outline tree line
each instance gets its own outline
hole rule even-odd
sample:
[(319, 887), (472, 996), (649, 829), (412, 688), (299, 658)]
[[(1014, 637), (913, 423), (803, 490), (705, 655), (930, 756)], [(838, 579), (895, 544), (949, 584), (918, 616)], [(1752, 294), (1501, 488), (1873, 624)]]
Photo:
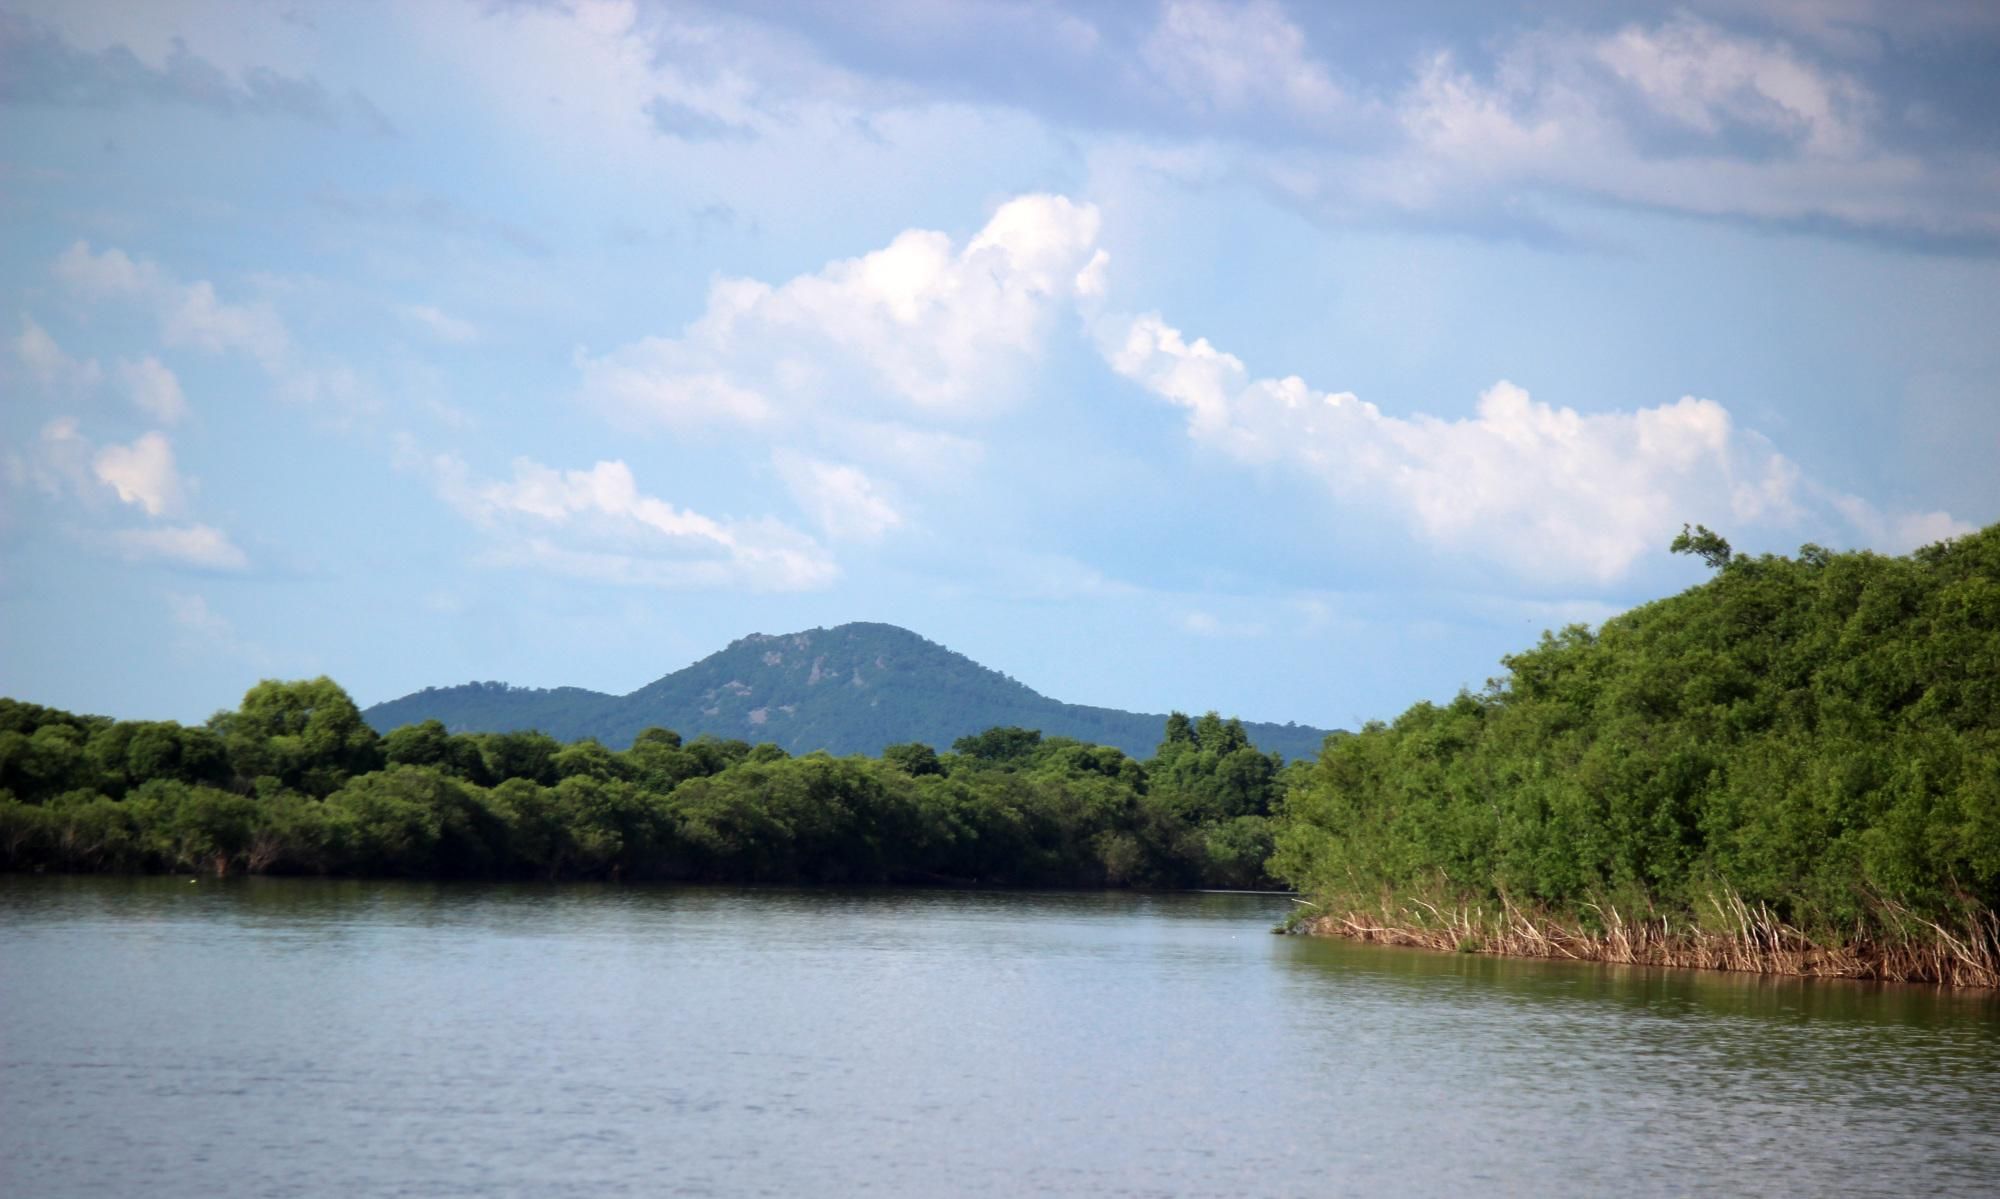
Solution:
[(204, 724), (116, 721), (0, 698), (0, 865), (14, 870), (137, 871), (431, 877), (1178, 887), (1266, 885), (1272, 816), (1288, 777), (1280, 757), (1257, 750), (1238, 720), (1173, 714), (1153, 759), (1015, 727), (960, 739), (945, 753), (919, 742), (888, 747), (879, 757), (792, 756), (775, 746), (646, 729), (622, 752), (588, 739), (564, 743), (537, 732), (453, 733), (434, 719), (377, 735), (338, 684), (321, 679), (263, 682)]

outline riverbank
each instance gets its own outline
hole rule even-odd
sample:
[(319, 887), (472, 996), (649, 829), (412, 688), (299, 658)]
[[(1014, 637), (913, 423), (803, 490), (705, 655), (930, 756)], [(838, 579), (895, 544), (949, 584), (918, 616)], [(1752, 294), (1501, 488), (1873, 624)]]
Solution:
[(1731, 897), (1710, 897), (1710, 919), (1704, 923), (1657, 915), (1629, 919), (1613, 905), (1591, 905), (1591, 922), (1525, 910), (1504, 900), (1498, 905), (1440, 905), (1418, 900), (1386, 900), (1373, 907), (1304, 901), (1289, 925), (1294, 931), (1379, 944), (1452, 952), (1811, 977), (1920, 983), (1954, 987), (2000, 988), (2000, 915), (1983, 911), (1954, 930), (1891, 906), (1882, 911), (1884, 926), (1897, 930), (1898, 939), (1858, 938), (1840, 942), (1818, 940), (1778, 919), (1768, 908)]

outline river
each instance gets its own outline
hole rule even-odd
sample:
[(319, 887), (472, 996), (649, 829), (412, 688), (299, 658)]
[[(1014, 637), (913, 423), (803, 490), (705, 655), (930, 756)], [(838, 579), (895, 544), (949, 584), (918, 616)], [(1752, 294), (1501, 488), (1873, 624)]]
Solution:
[(1290, 904), (1272, 896), (786, 890), (0, 876), (0, 1191), (8, 1195), (879, 1195), (1968, 1194), (2000, 1192), (2000, 1003), (1985, 993), (1451, 956), (1269, 934)]

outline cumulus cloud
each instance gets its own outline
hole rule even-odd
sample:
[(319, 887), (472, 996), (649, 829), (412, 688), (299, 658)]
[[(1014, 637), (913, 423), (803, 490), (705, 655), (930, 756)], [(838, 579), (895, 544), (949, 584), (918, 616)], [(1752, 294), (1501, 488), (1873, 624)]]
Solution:
[(872, 542), (903, 523), (903, 517), (865, 473), (854, 466), (823, 461), (794, 451), (781, 449), (773, 454), (773, 463), (801, 509), (832, 539)]
[(52, 498), (70, 495), (87, 500), (95, 497), (100, 487), (92, 474), (90, 442), (81, 434), (78, 420), (64, 415), (46, 422), (31, 445), (9, 450), (4, 458), (8, 483), (12, 487), (32, 490)]
[(30, 317), (23, 315), (22, 331), (13, 344), (16, 356), (32, 377), (45, 388), (62, 393), (80, 392), (94, 387), (102, 381), (103, 373), (96, 360), (79, 360), (67, 354), (47, 331)]
[(1447, 53), (1431, 57), (1389, 106), (1402, 137), (1391, 150), (1354, 159), (1329, 159), (1285, 177), (1299, 199), (1336, 212), (1400, 211), (1449, 219), (1485, 219), (1545, 196), (1578, 197), (1717, 218), (1800, 224), (1887, 235), (2000, 237), (2000, 212), (1991, 201), (1992, 158), (1980, 154), (1923, 157), (1889, 138), (1879, 97), (1862, 81), (1777, 41), (1745, 36), (1684, 14), (1653, 25), (1632, 24), (1605, 34), (1542, 29), (1509, 40), (1489, 72), (1474, 71)]
[(16, 486), (29, 487), (52, 499), (70, 499), (89, 507), (103, 508), (114, 494), (119, 502), (141, 509), (150, 517), (173, 516), (183, 508), (191, 486), (179, 474), (169, 440), (161, 432), (150, 432), (125, 445), (96, 446), (82, 431), (76, 418), (64, 416), (48, 421), (27, 451), (12, 453), (7, 458), (9, 481)]
[(151, 311), (159, 323), (161, 338), (169, 346), (191, 347), (213, 353), (238, 352), (251, 356), (268, 370), (278, 370), (288, 359), (291, 343), (285, 324), (268, 305), (261, 303), (239, 304), (222, 301), (210, 281), (179, 282), (150, 260), (135, 259), (116, 247), (95, 252), (88, 242), (79, 240), (66, 249), (54, 263), (55, 278), (77, 297), (95, 301), (115, 300), (140, 304)]
[(233, 572), (246, 570), (249, 565), (248, 557), (220, 530), (204, 523), (122, 530), (112, 534), (112, 542), (122, 556), (134, 562), (160, 562), (199, 570)]
[(1201, 0), (1174, 0), (1162, 8), (1159, 21), (1140, 47), (1140, 56), (1153, 73), (1196, 109), (1222, 113), (1275, 112), (1310, 122), (1332, 116), (1347, 100), (1325, 66), (1310, 55), (1303, 32), (1273, 3), (1230, 5)]
[(154, 562), (209, 571), (241, 571), (249, 568), (249, 557), (221, 530), (205, 523), (151, 524), (139, 528), (105, 529), (107, 511), (123, 511), (112, 503), (113, 496), (126, 509), (137, 509), (147, 521), (184, 520), (193, 483), (180, 473), (169, 439), (159, 431), (148, 432), (128, 444), (94, 445), (71, 416), (47, 422), (27, 452), (10, 452), (1, 460), (8, 485), (73, 505), (70, 514), (85, 517), (76, 534), (85, 545), (137, 562)]
[(1863, 122), (1871, 116), (1872, 97), (1858, 81), (1844, 74), (1819, 69), (1787, 46), (1731, 36), (1712, 25), (1682, 16), (1655, 27), (1630, 26), (1590, 44), (1586, 51), (1656, 112), (1703, 134), (1720, 134), (1733, 124), (1766, 131), (1796, 142), (1814, 154), (1849, 154), (1862, 148), (1866, 139)]
[(640, 491), (631, 469), (622, 461), (599, 461), (587, 470), (557, 470), (525, 458), (516, 459), (511, 480), (476, 480), (460, 460), (446, 455), (428, 463), (441, 496), (459, 512), (490, 533), (497, 543), (487, 559), (501, 565), (530, 566), (592, 581), (669, 588), (745, 587), (763, 591), (809, 590), (828, 585), (838, 574), (837, 566), (815, 540), (773, 519), (734, 520), (713, 518)]
[(136, 362), (122, 362), (119, 367), (119, 377), (132, 402), (144, 413), (163, 423), (173, 424), (184, 418), (187, 411), (185, 396), (176, 375), (157, 358), (150, 355)]
[(1828, 500), (1852, 525), (1871, 547), (1890, 553), (1906, 553), (1924, 545), (1977, 532), (1977, 527), (1944, 511), (1914, 512), (1887, 512), (1859, 497), (1841, 493), (1828, 493)]
[(156, 264), (135, 260), (117, 247), (94, 253), (86, 241), (78, 240), (59, 255), (54, 265), (54, 273), (57, 279), (74, 293), (87, 299), (135, 299), (158, 291), (163, 285), (161, 274)]
[(743, 278), (715, 283), (705, 313), (676, 338), (648, 338), (602, 355), (578, 354), (584, 396), (629, 419), (678, 427), (712, 424), (756, 424), (786, 410), (834, 405), (848, 412), (878, 407), (943, 416), (959, 416), (994, 405), (1017, 367), (1037, 356), (1053, 316), (1101, 290), (1104, 255), (1095, 246), (1099, 220), (1096, 208), (1058, 196), (1030, 195), (1004, 203), (980, 232), (960, 247), (942, 232), (911, 230), (898, 235), (887, 247), (775, 286)]
[(1102, 350), (1114, 370), (1184, 411), (1192, 438), (1237, 461), (1301, 471), (1347, 502), (1383, 508), (1432, 545), (1542, 579), (1608, 582), (1624, 575), (1641, 555), (1657, 550), (1680, 522), (1693, 519), (1756, 525), (1789, 525), (1802, 514), (1800, 472), (1755, 433), (1740, 430), (1722, 405), (1692, 397), (1640, 410), (1588, 414), (1539, 402), (1513, 383), (1499, 382), (1481, 396), (1474, 416), (1457, 420), (1392, 416), (1350, 394), (1317, 390), (1298, 377), (1256, 379), (1239, 359), (1150, 315), (1101, 322)]
[[(51, 271), (57, 281), (71, 296), (96, 304), (115, 302), (129, 304), (152, 315), (164, 346), (249, 357), (273, 380), (273, 394), (287, 402), (333, 408), (349, 418), (375, 410), (380, 404), (359, 375), (338, 360), (301, 353), (281, 315), (266, 300), (236, 301), (223, 298), (210, 280), (182, 281), (157, 263), (112, 246), (99, 250), (79, 239), (57, 256)], [(121, 372), (134, 402), (169, 423), (185, 407), (177, 379), (158, 360), (149, 358)], [(459, 332), (446, 324), (433, 332)]]
[(151, 431), (129, 445), (109, 445), (99, 451), (93, 460), (94, 477), (115, 491), (122, 502), (140, 507), (150, 516), (171, 515), (183, 506), (187, 488), (176, 467), (170, 443), (163, 434)]

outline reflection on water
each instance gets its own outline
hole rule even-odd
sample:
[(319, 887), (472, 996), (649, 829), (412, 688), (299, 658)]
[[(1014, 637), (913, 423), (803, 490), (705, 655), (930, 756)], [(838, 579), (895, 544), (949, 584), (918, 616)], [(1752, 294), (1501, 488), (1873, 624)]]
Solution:
[(1992, 1193), (2000, 1179), (2000, 1007), (1988, 994), (1453, 956), (1269, 935), (1288, 904), (1272, 897), (425, 885), (325, 881), (0, 878), (0, 1191), (9, 1194), (488, 1194), (550, 1189), (635, 1194), (1118, 1194), (1639, 1193)]

